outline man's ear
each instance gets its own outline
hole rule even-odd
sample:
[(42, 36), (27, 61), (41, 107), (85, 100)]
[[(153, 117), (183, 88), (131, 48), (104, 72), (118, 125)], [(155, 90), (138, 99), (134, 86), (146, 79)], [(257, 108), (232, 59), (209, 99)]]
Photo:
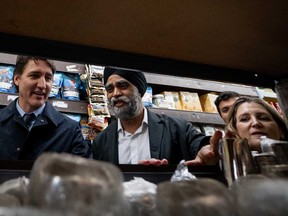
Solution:
[(19, 86), (19, 81), (18, 83), (19, 76), (17, 75), (16, 74), (13, 78), (14, 84), (17, 86)]

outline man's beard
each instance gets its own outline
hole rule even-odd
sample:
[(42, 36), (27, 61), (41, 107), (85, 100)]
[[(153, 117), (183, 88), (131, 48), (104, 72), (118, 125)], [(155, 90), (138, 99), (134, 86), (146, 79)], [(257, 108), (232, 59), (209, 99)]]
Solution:
[[(122, 119), (130, 119), (134, 118), (137, 114), (140, 108), (140, 100), (138, 99), (139, 95), (138, 91), (134, 91), (134, 93), (130, 98), (126, 96), (121, 96), (117, 98), (113, 97), (109, 101), (109, 107), (110, 113), (115, 115), (115, 117)], [(115, 105), (120, 99), (124, 104), (124, 106), (120, 107), (115, 107)]]

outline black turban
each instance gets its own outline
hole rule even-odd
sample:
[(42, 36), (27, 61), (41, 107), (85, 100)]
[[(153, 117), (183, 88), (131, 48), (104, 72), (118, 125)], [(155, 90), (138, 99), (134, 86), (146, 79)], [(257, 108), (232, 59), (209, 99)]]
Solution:
[(104, 85), (106, 85), (108, 79), (112, 74), (116, 74), (122, 77), (127, 80), (135, 86), (138, 90), (142, 98), (145, 93), (147, 88), (147, 82), (143, 72), (137, 71), (132, 71), (128, 70), (105, 67), (104, 72)]

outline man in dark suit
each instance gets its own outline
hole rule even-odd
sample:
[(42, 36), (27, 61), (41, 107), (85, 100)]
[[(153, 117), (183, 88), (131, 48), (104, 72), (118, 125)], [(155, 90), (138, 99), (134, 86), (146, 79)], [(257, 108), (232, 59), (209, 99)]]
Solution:
[[(194, 159), (201, 147), (210, 143), (210, 138), (199, 132), (194, 128), (192, 124), (181, 118), (175, 118), (165, 115), (156, 114), (143, 106), (141, 99), (146, 91), (147, 85), (146, 79), (143, 73), (139, 71), (133, 71), (114, 68), (105, 68), (104, 73), (104, 82), (111, 114), (115, 115), (118, 119), (111, 123), (106, 129), (96, 136), (93, 142), (92, 147), (93, 158), (99, 160), (107, 161), (116, 164), (143, 164), (150, 165), (177, 164), (183, 159), (187, 161)], [(211, 139), (214, 143), (218, 141), (222, 136), (218, 134), (215, 138)]]
[(90, 151), (88, 144), (84, 140), (79, 123), (78, 123), (55, 110), (51, 103), (47, 101), (49, 95), (52, 87), (54, 73), (56, 69), (52, 61), (40, 57), (18, 56), (13, 76), (13, 80), (16, 88), (20, 96), (6, 107), (0, 110), (0, 160), (35, 160), (38, 156), (44, 152), (65, 152), (85, 157), (89, 157)]

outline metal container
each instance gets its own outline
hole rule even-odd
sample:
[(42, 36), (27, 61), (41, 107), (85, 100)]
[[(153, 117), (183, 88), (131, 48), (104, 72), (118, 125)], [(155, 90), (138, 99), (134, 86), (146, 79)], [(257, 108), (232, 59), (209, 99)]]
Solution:
[(226, 138), (221, 141), (219, 146), (220, 148), (219, 153), (221, 161), (221, 165), (224, 173), (224, 176), (227, 182), (228, 186), (232, 186), (230, 185), (241, 176), (245, 176), (249, 174), (256, 173), (258, 172), (258, 170), (251, 153), (251, 150), (246, 139), (230, 138)]

